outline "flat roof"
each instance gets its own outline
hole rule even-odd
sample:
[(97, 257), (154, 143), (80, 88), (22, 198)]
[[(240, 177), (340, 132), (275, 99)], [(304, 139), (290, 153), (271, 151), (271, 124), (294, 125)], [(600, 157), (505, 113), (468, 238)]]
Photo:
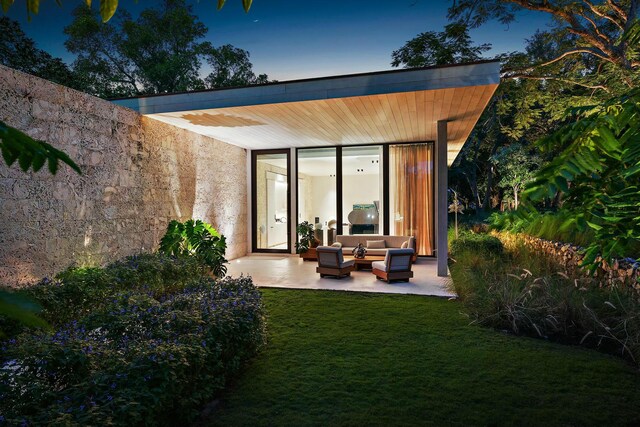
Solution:
[(116, 104), (133, 109), (146, 116), (247, 149), (262, 149), (370, 144), (389, 142), (420, 142), (436, 140), (436, 123), (441, 120), (448, 120), (448, 161), (452, 163), (500, 82), (500, 64), (496, 61), (481, 61), (468, 64), (397, 70), (270, 83), (250, 86), (180, 93), (154, 95), (112, 100)]

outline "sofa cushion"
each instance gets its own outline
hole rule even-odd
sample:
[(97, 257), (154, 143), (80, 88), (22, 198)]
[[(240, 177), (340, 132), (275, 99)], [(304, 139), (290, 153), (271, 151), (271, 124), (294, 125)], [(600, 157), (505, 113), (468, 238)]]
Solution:
[(367, 249), (366, 255), (369, 256), (371, 255), (376, 256), (385, 256), (388, 250), (388, 248), (378, 248), (376, 249)]
[(359, 242), (366, 246), (366, 242), (369, 240), (380, 240), (384, 239), (387, 248), (400, 248), (405, 241), (409, 241), (408, 248), (414, 248), (415, 245), (413, 236), (395, 236), (362, 234), (364, 235), (340, 235), (336, 236), (336, 241), (342, 243), (344, 252), (346, 255), (348, 248), (355, 248)]
[(386, 245), (385, 240), (367, 240), (366, 243), (366, 248), (369, 249), (381, 249), (386, 248)]

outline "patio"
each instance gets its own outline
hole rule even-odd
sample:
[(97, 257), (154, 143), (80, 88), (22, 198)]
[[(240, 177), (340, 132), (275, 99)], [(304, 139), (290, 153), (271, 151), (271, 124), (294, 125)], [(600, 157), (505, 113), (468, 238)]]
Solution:
[(288, 288), (293, 289), (318, 289), (397, 294), (409, 294), (445, 297), (455, 297), (455, 294), (448, 290), (449, 277), (438, 277), (436, 258), (419, 258), (413, 266), (414, 278), (407, 282), (393, 282), (389, 284), (379, 280), (369, 271), (353, 271), (350, 277), (340, 279), (330, 278), (321, 278), (316, 272), (317, 262), (309, 261), (304, 262), (300, 257), (285, 254), (281, 255), (259, 255), (255, 254), (230, 261), (228, 268), (228, 276), (238, 276), (242, 274), (252, 276), (254, 283), (260, 287)]

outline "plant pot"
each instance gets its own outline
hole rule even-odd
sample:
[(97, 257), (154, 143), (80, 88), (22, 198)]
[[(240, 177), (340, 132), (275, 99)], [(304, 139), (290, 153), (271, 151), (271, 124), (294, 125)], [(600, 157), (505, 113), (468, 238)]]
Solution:
[(317, 259), (317, 253), (316, 248), (311, 248), (304, 252), (299, 254), (300, 256), (303, 260), (316, 261)]

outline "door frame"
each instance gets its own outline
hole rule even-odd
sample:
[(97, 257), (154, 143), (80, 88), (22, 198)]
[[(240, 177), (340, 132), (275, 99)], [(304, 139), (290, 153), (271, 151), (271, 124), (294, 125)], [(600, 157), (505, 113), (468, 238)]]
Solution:
[(289, 225), (287, 228), (287, 249), (279, 249), (257, 248), (257, 232), (258, 231), (257, 216), (258, 209), (257, 202), (257, 156), (267, 154), (286, 154), (287, 166), (286, 170), (287, 176), (287, 226), (292, 219), (291, 215), (292, 211), (291, 206), (291, 181), (292, 161), (290, 149), (271, 149), (267, 150), (251, 150), (251, 229), (252, 234), (251, 238), (252, 248), (252, 252), (261, 253), (291, 253), (292, 243), (291, 231)]

